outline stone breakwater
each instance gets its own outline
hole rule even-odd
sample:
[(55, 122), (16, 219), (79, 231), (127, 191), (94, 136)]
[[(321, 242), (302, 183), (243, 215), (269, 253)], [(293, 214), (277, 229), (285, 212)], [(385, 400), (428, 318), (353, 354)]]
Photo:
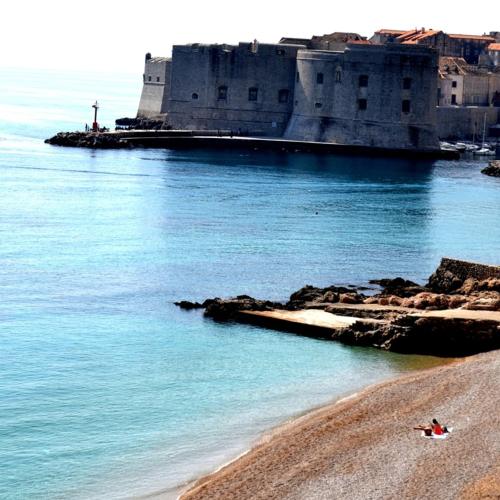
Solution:
[(489, 176), (496, 177), (500, 177), (500, 160), (494, 160), (490, 161), (488, 166), (481, 170), (481, 174), (482, 173)]
[(45, 143), (59, 146), (92, 148), (97, 149), (115, 149), (132, 147), (128, 142), (122, 139), (120, 135), (115, 135), (106, 133), (94, 132), (61, 132), (43, 142)]
[[(242, 321), (295, 332), (300, 334), (340, 341), (350, 345), (371, 346), (403, 353), (430, 354), (444, 356), (463, 356), (500, 348), (500, 267), (444, 258), (425, 286), (400, 278), (378, 280), (371, 282), (381, 287), (381, 292), (368, 296), (354, 287), (333, 287), (319, 288), (308, 285), (293, 293), (285, 304), (260, 300), (244, 295), (228, 299), (215, 298), (206, 301), (202, 304), (183, 301), (175, 304), (185, 309), (203, 308), (206, 316), (218, 321)], [(359, 319), (348, 326), (328, 328), (301, 322), (279, 321), (279, 314), (252, 315), (246, 313), (254, 311), (298, 311), (310, 309), (318, 309), (337, 316), (347, 316), (353, 319)], [(368, 318), (375, 321), (364, 321)]]

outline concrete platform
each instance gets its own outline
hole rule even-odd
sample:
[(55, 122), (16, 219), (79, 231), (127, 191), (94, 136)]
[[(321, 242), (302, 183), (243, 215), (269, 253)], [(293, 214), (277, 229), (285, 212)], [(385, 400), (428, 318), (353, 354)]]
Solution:
[(290, 332), (309, 337), (327, 339), (332, 338), (332, 331), (346, 328), (358, 322), (376, 325), (387, 324), (390, 320), (376, 319), (365, 317), (360, 317), (368, 311), (384, 311), (388, 312), (396, 310), (414, 317), (439, 318), (445, 320), (451, 319), (481, 321), (496, 321), (500, 331), (500, 311), (485, 311), (454, 309), (435, 311), (423, 311), (395, 306), (382, 306), (375, 304), (337, 304), (352, 310), (352, 316), (334, 314), (318, 309), (306, 309), (294, 311), (281, 310), (265, 311), (241, 311), (238, 318), (241, 322), (253, 324), (277, 330)]
[(296, 152), (375, 156), (386, 157), (400, 157), (426, 159), (458, 159), (460, 156), (458, 152), (438, 149), (424, 150), (395, 149), (333, 143), (288, 140), (280, 138), (272, 138), (229, 136), (227, 131), (213, 132), (177, 131), (173, 130), (167, 131), (144, 130), (136, 131), (127, 131), (109, 132), (109, 134), (119, 135), (132, 145), (144, 147), (175, 149), (188, 149), (201, 148), (210, 149), (267, 151)]
[(348, 327), (357, 322), (377, 324), (385, 323), (387, 321), (368, 318), (331, 314), (322, 310), (312, 309), (294, 311), (279, 310), (267, 311), (240, 311), (240, 321), (283, 331), (288, 331), (302, 335), (318, 338), (330, 338), (333, 329), (334, 330)]

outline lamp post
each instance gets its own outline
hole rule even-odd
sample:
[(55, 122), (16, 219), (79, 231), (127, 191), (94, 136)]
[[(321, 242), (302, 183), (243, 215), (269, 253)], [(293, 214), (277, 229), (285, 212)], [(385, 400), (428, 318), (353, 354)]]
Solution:
[(93, 109), (94, 107), (94, 119), (92, 127), (92, 129), (95, 133), (96, 132), (98, 131), (97, 114), (99, 107), (97, 100), (96, 101), (92, 106)]

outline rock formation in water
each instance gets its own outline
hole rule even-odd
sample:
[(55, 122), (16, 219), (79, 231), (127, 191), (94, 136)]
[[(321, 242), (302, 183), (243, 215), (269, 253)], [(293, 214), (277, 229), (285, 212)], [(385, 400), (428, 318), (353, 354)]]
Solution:
[(488, 166), (481, 170), (481, 174), (482, 173), (489, 176), (496, 177), (500, 177), (500, 160), (494, 160), (490, 161)]

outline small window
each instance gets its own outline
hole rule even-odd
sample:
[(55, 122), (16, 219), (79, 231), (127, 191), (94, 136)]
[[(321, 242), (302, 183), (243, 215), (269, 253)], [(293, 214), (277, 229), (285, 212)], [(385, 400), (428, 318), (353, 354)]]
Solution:
[(360, 75), (359, 78), (359, 87), (367, 87), (368, 85), (368, 75)]
[(277, 49), (276, 52), (276, 54), (280, 56), (284, 56), (286, 53), (284, 49)]
[(158, 75), (156, 78), (157, 83), (158, 82), (160, 82), (160, 78)]
[(322, 73), (317, 73), (317, 84), (323, 84), (324, 82), (324, 74)]
[(457, 86), (457, 81), (452, 81), (452, 88), (456, 88)]
[(298, 100), (295, 100), (294, 105), (297, 106), (298, 104)]
[(453, 94), (451, 96), (451, 104), (455, 105), (456, 103), (456, 96), (457, 95)]
[(410, 113), (411, 107), (411, 105), (410, 100), (403, 100), (402, 103), (402, 112), (405, 113)]
[(322, 103), (318, 102), (315, 103), (315, 108), (320, 109), (318, 108), (322, 108)]
[(342, 79), (342, 74), (341, 70), (337, 70), (335, 74), (335, 81), (336, 83), (340, 83)]
[(412, 81), (412, 79), (410, 78), (404, 78), (403, 81), (403, 89), (407, 90), (411, 89)]
[(227, 86), (221, 86), (219, 87), (218, 88), (218, 100), (227, 100), (227, 90), (228, 90)]
[(280, 91), (279, 89), (278, 99), (279, 103), (287, 103), (289, 98), (289, 90), (287, 89), (281, 89)]
[(151, 82), (152, 81), (152, 77), (150, 76), (148, 76), (148, 81)]
[(251, 101), (257, 101), (258, 99), (258, 89), (254, 87), (248, 89), (248, 100)]
[(198, 100), (198, 96), (199, 97), (197, 93), (193, 93), (192, 96), (192, 100)]
[(299, 82), (300, 81), (300, 77), (299, 72), (296, 72), (296, 82)]
[(358, 99), (358, 110), (363, 111), (367, 109), (367, 100), (365, 99)]

